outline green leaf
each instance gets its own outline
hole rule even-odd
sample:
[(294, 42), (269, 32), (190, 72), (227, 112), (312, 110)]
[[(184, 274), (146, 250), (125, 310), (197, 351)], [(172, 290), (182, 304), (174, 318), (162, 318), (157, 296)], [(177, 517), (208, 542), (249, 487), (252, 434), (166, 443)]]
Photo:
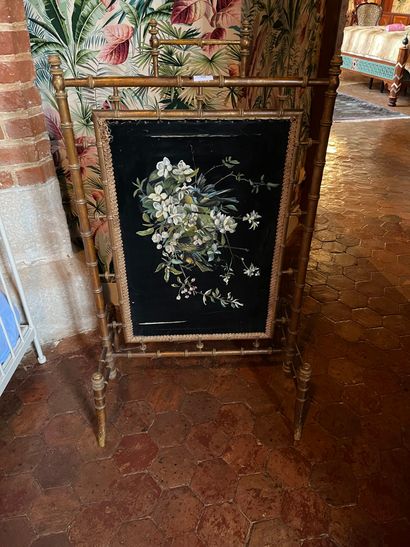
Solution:
[(150, 229), (139, 231), (137, 231), (136, 234), (140, 236), (148, 236), (154, 233), (154, 228), (148, 228)]
[(160, 263), (157, 267), (155, 271), (155, 273), (157, 273), (163, 269), (164, 269), (166, 265), (164, 264), (166, 263)]
[(66, 31), (66, 23), (64, 18), (60, 11), (58, 4), (56, 0), (44, 0), (44, 6), (46, 14), (53, 28), (60, 38), (62, 42), (68, 45), (68, 39)]

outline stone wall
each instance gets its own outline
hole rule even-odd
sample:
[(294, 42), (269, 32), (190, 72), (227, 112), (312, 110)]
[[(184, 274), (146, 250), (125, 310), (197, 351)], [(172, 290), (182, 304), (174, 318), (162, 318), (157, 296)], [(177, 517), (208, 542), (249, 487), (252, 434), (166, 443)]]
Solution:
[[(62, 206), (59, 186), (50, 150), (50, 145), (39, 93), (34, 84), (34, 69), (22, 0), (0, 0), (0, 214), (4, 222), (27, 295), (32, 314), (42, 340), (48, 342), (76, 332), (90, 329), (94, 326), (93, 309), (88, 290), (88, 282), (81, 254), (73, 252)], [(7, 271), (7, 265), (1, 262), (1, 267)]]

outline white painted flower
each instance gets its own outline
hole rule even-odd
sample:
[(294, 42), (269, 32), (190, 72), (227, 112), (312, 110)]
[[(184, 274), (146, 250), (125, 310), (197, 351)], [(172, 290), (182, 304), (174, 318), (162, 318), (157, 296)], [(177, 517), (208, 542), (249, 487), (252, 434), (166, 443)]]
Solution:
[(161, 217), (165, 219), (167, 219), (169, 215), (169, 205), (164, 201), (160, 201), (162, 202), (155, 202), (154, 201), (153, 206), (156, 211), (155, 213), (155, 217), (159, 219)]
[(156, 166), (158, 176), (166, 178), (168, 175), (172, 170), (172, 165), (170, 161), (167, 157), (164, 157), (162, 161), (157, 163)]
[(199, 236), (195, 234), (193, 237), (193, 244), (196, 246), (198, 246), (202, 245), (203, 241), (202, 240)]
[(182, 160), (178, 162), (178, 165), (172, 171), (172, 172), (178, 179), (185, 180), (188, 182), (192, 182), (192, 176), (191, 176), (194, 172), (194, 170)]
[(234, 233), (237, 226), (237, 222), (231, 217), (220, 212), (212, 211), (211, 212), (211, 217), (214, 221), (215, 226), (217, 230), (221, 233), (227, 233), (225, 232)]
[(176, 248), (173, 242), (167, 242), (169, 243), (165, 244), (165, 251), (169, 254), (171, 254), (175, 252)]
[(245, 215), (242, 220), (249, 223), (250, 225), (249, 229), (254, 230), (260, 225), (259, 219), (263, 218), (254, 210)]
[(207, 251), (208, 258), (208, 262), (212, 262), (215, 258), (216, 255), (220, 255), (221, 253), (218, 247), (218, 245), (217, 243), (213, 243), (209, 249)]
[(161, 235), (157, 232), (153, 234), (151, 240), (155, 243), (159, 243), (163, 240), (162, 239)]
[(157, 184), (154, 189), (154, 192), (149, 194), (148, 198), (155, 202), (159, 202), (165, 200), (167, 197), (167, 193), (163, 192), (163, 188), (161, 184)]
[(247, 268), (244, 262), (245, 269), (244, 267), (243, 273), (247, 276), (249, 277), (260, 276), (260, 269), (251, 263)]
[(182, 223), (184, 218), (184, 211), (182, 207), (174, 205), (171, 205), (169, 209), (169, 214), (168, 223), (171, 224), (178, 225)]

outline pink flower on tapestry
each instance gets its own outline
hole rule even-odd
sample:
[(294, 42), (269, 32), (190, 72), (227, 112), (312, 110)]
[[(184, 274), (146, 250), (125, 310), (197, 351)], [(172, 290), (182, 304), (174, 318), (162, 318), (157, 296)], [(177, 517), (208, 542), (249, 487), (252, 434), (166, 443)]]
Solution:
[(240, 25), (241, 19), (241, 0), (216, 0), (215, 12), (211, 20), (211, 25), (214, 27), (226, 28), (237, 25)]
[(212, 11), (212, 6), (208, 0), (175, 0), (173, 6), (171, 17), (171, 24), (191, 24), (205, 16), (209, 18)]
[[(226, 30), (222, 28), (217, 28), (210, 32), (206, 33), (201, 37), (206, 40), (211, 39), (218, 40), (222, 40), (225, 38), (226, 34)], [(223, 46), (219, 45), (207, 45), (203, 47), (203, 51), (208, 55), (212, 55), (212, 54)]]
[(106, 26), (103, 30), (107, 43), (100, 52), (99, 58), (104, 62), (114, 65), (118, 65), (124, 63), (128, 57), (130, 40), (133, 35), (134, 29), (130, 25), (124, 24), (112, 24)]
[(81, 172), (83, 175), (87, 168), (93, 166), (97, 164), (97, 150), (96, 145), (94, 140), (86, 137), (78, 137), (75, 141), (76, 148), (79, 160)]

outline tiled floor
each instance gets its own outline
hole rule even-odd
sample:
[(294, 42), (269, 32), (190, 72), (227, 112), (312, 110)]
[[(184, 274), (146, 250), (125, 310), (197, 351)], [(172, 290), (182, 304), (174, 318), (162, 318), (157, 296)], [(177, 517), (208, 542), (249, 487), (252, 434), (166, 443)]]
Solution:
[(49, 354), (48, 365), (19, 370), (0, 402), (0, 545), (5, 547), (126, 546), (209, 546), (348, 547), (409, 546), (410, 529), (410, 362), (410, 215), (408, 139), (410, 121), (335, 125), (333, 132), (309, 274), (309, 292), (304, 305), (303, 335), (305, 356), (313, 366), (313, 398), (301, 442), (294, 444), (290, 433), (294, 390), (279, 368), (264, 366), (263, 360), (241, 361), (239, 367), (227, 362), (216, 368), (209, 362), (174, 361), (136, 371), (131, 361), (124, 361), (120, 379), (111, 385), (109, 400), (110, 423), (108, 448), (97, 449), (90, 422), (93, 416), (88, 385), (98, 351), (91, 335), (65, 341)]

